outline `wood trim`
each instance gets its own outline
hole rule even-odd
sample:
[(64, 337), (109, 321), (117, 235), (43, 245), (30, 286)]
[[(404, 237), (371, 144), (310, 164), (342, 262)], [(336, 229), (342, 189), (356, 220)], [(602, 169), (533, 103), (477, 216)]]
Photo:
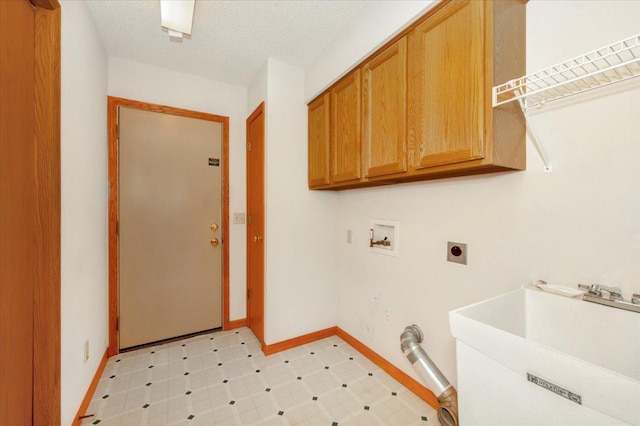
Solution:
[(307, 334), (283, 341), (269, 345), (263, 345), (262, 349), (265, 355), (270, 355), (289, 349), (309, 343), (329, 337), (333, 336), (337, 334), (337, 327), (332, 327)]
[(61, 422), (61, 392), (60, 385), (61, 363), (61, 228), (60, 224), (61, 206), (60, 179), (61, 171), (60, 148), (60, 103), (61, 95), (60, 52), (61, 10), (55, 1), (56, 8), (35, 7), (35, 139), (36, 237), (34, 242), (36, 250), (34, 297), (34, 317), (33, 338), (34, 342), (33, 365), (33, 425), (55, 425)]
[(213, 121), (224, 123), (228, 123), (228, 117), (214, 114), (185, 109), (150, 103), (123, 98), (108, 96), (108, 100), (119, 106), (127, 107), (147, 111), (156, 112), (191, 118)]
[(71, 426), (79, 426), (82, 422), (81, 417), (85, 415), (89, 405), (92, 399), (103, 372), (106, 366), (107, 361), (109, 357), (108, 354), (108, 348), (107, 348), (92, 380), (90, 384), (74, 419)]
[(36, 101), (34, 80), (35, 76), (35, 19), (33, 7), (27, 0), (0, 1), (0, 217), (0, 425), (27, 425), (33, 423), (34, 347), (34, 293), (38, 277), (34, 268), (42, 246), (36, 242), (38, 234), (38, 214), (37, 209), (39, 198), (35, 188), (36, 158), (34, 138)]
[(336, 331), (336, 335), (342, 339), (358, 351), (416, 395), (435, 409), (440, 407), (437, 397), (427, 388), (395, 366), (358, 340), (340, 328), (335, 326)]
[(30, 0), (30, 1), (36, 8), (40, 8), (50, 10), (55, 10), (60, 9), (60, 5), (58, 1), (59, 0)]
[(247, 326), (246, 325), (247, 321), (246, 317), (241, 319), (233, 320), (227, 322), (227, 326), (223, 328), (225, 329), (223, 330), (231, 330), (243, 327)]
[(118, 238), (116, 230), (118, 215), (118, 178), (119, 174), (117, 132), (117, 109), (118, 103), (115, 98), (108, 97), (107, 114), (108, 144), (108, 170), (109, 190), (108, 213), (108, 267), (109, 273), (108, 296), (109, 300), (108, 315), (109, 340), (108, 351), (108, 356), (112, 356), (119, 353), (118, 334), (118, 279), (119, 274), (118, 255)]
[(109, 336), (108, 357), (119, 353), (118, 334), (118, 278), (119, 274), (118, 253), (118, 236), (116, 230), (118, 218), (118, 196), (119, 192), (118, 183), (119, 169), (118, 156), (117, 115), (119, 106), (186, 117), (218, 122), (223, 124), (222, 154), (223, 158), (222, 177), (223, 186), (222, 190), (223, 260), (223, 330), (230, 324), (229, 317), (229, 155), (229, 118), (223, 116), (122, 98), (109, 96), (107, 100), (108, 158), (109, 197), (108, 214), (109, 268), (109, 303), (108, 326)]
[(224, 116), (223, 125), (222, 170), (223, 189), (222, 187), (222, 225), (223, 275), (223, 330), (229, 330), (230, 318), (230, 304), (229, 300), (230, 290), (230, 246), (229, 229), (230, 225), (229, 214), (229, 118)]

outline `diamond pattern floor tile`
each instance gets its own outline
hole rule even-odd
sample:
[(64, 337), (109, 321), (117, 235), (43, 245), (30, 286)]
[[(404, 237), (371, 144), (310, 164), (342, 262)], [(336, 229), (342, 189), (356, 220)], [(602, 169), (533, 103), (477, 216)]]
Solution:
[(307, 425), (311, 426), (354, 425), (438, 425), (435, 411), (336, 335), (331, 337), (269, 356), (264, 356), (257, 340), (248, 327), (236, 330), (207, 334), (125, 353), (109, 359), (88, 410), (94, 416), (84, 420), (82, 425), (119, 426), (208, 425)]

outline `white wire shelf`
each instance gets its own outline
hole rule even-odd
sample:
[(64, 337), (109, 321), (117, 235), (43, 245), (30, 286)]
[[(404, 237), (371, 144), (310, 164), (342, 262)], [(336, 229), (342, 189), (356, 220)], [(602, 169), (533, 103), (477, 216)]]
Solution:
[(493, 107), (517, 100), (520, 102), (523, 110), (590, 90), (640, 76), (640, 34), (628, 38), (537, 72), (510, 81), (493, 88)]
[(547, 103), (553, 101), (632, 78), (640, 76), (640, 34), (633, 36), (545, 69), (505, 83), (494, 87), (492, 93), (494, 107), (517, 100), (524, 114), (530, 137), (544, 164), (544, 171), (548, 173), (552, 171), (551, 165), (540, 143), (530, 122), (528, 110), (533, 107), (541, 107)]

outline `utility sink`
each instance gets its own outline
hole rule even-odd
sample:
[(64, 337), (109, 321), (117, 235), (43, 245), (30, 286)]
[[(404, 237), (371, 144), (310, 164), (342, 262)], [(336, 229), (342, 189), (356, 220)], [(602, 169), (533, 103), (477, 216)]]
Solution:
[(640, 313), (631, 312), (543, 292), (534, 287), (525, 288), (450, 312), (451, 333), (457, 340), (458, 388), (461, 425), (599, 425), (640, 425)]

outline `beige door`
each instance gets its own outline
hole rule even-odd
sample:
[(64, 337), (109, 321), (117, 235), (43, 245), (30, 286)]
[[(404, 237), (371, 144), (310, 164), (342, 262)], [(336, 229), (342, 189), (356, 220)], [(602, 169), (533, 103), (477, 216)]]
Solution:
[(119, 312), (120, 348), (126, 348), (221, 327), (222, 321), (221, 172), (223, 123), (121, 107), (119, 111), (119, 219), (120, 301)]

